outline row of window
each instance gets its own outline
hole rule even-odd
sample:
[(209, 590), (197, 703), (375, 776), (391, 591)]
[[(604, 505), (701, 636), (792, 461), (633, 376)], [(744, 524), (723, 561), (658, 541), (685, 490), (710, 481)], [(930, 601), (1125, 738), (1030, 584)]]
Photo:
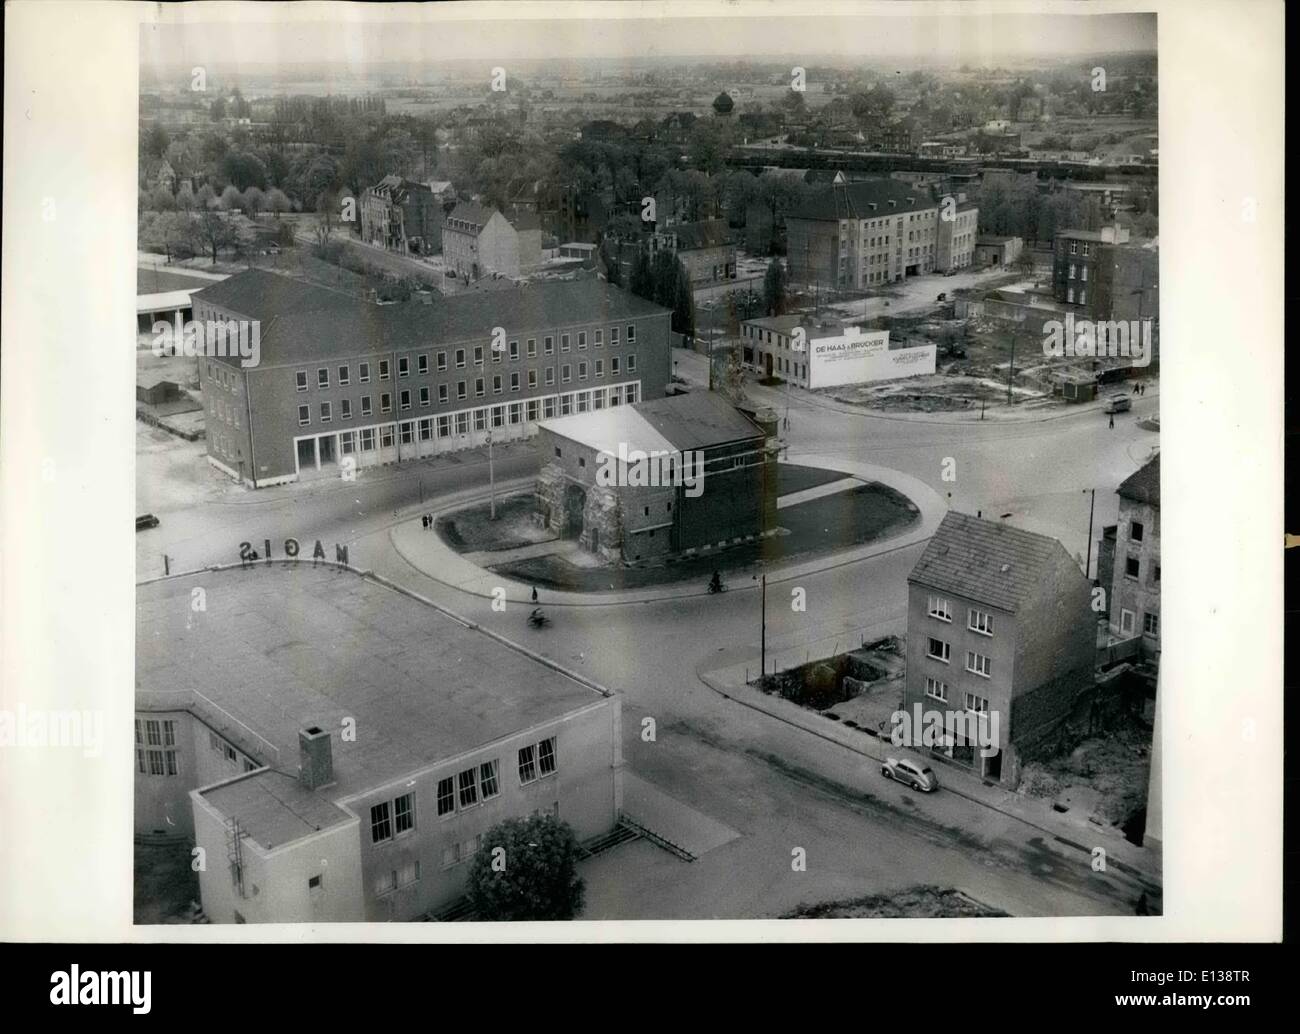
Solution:
[[(420, 878), (420, 864), (418, 860), (410, 860), (397, 869), (390, 870), (380, 873), (376, 879), (375, 892), (377, 896), (383, 896), (396, 890), (418, 882)], [(315, 890), (321, 886), (322, 876), (314, 876), (309, 881), (309, 889)]]
[(179, 776), (179, 765), (176, 747), (176, 723), (172, 720), (143, 720), (136, 718), (135, 723), (135, 737), (138, 773), (156, 776)]
[[(500, 795), (499, 758), (474, 765), (438, 781), (436, 796), (436, 814), (441, 817), (471, 809)], [(394, 840), (415, 829), (415, 793), (407, 793), (393, 799), (372, 805), (370, 811), (372, 843), (377, 844)], [(556, 738), (552, 736), (518, 750), (517, 768), (520, 785), (527, 785), (557, 772)]]
[[(1148, 636), (1155, 638), (1159, 638), (1159, 614), (1147, 612), (1142, 615), (1143, 633)], [(1121, 609), (1120, 626), (1121, 634), (1132, 635), (1135, 631), (1137, 614), (1126, 609)]]
[[(521, 359), (520, 340), (511, 340), (500, 349), (492, 348), (491, 362), (501, 362), (507, 355), (511, 362)], [(559, 334), (559, 349), (561, 353), (569, 353), (575, 338), (577, 350), (587, 349), (588, 334), (585, 330), (572, 335), (567, 333)], [(331, 388), (331, 368), (319, 366), (316, 370), (316, 387), (323, 390)], [(336, 366), (334, 374), (339, 387), (351, 384), (351, 368), (349, 363)], [(399, 378), (410, 376), (412, 370), (409, 356), (399, 356), (396, 362), (396, 373)], [(375, 360), (376, 372), (379, 380), (389, 380), (391, 373), (390, 359)], [(457, 348), (450, 353), (457, 369), (466, 368), (469, 352), (466, 348)], [(309, 370), (303, 369), (295, 372), (296, 391), (307, 391), (310, 383)], [(429, 372), (429, 353), (415, 355), (415, 373), (426, 376)], [(368, 361), (358, 362), (358, 382), (370, 383), (372, 375), (372, 363)], [(449, 352), (444, 350), (434, 353), (436, 368), (439, 372), (448, 370)], [(542, 351), (545, 356), (555, 355), (555, 336), (542, 337)], [(538, 338), (527, 338), (525, 344), (527, 358), (536, 358), (538, 354)], [(483, 366), (486, 359), (485, 345), (473, 347), (473, 364)], [(612, 348), (620, 345), (620, 327), (609, 327), (609, 343)], [(603, 328), (593, 331), (593, 347), (602, 348), (605, 343)], [(629, 323), (626, 327), (626, 343), (636, 343), (636, 325)]]
[[(1125, 556), (1125, 577), (1140, 581), (1141, 560), (1139, 555), (1130, 554)], [(1153, 584), (1161, 582), (1161, 565), (1156, 563), (1152, 565), (1151, 580)]]
[[(939, 702), (947, 703), (949, 699), (949, 684), (939, 679), (927, 677), (925, 695)], [(989, 710), (989, 698), (967, 692), (964, 695), (964, 706), (966, 710), (983, 714), (987, 714)]]
[[(409, 388), (398, 392), (398, 408), (403, 411), (412, 409), (417, 397), (419, 407), (428, 407), (433, 403), (429, 386), (421, 386), (415, 397)], [(320, 423), (330, 423), (334, 416), (333, 402), (319, 402), (318, 419)], [(313, 420), (310, 405), (303, 404), (298, 407), (298, 426), (309, 426)], [(374, 413), (373, 396), (363, 394), (360, 398), (360, 416), (370, 416)], [(353, 415), (352, 399), (339, 399), (339, 419), (351, 419)], [(379, 413), (390, 413), (393, 409), (393, 397), (386, 392), (379, 395)], [(443, 406), (451, 402), (451, 385), (441, 383), (438, 387), (438, 403)], [(487, 381), (481, 377), (474, 380), (474, 396), (479, 399), (487, 395)], [(560, 383), (570, 383), (573, 379), (573, 367), (564, 363), (560, 368)], [(520, 372), (509, 374), (509, 392), (519, 392), (522, 386)], [(499, 395), (506, 390), (502, 375), (492, 376), (492, 394)], [(456, 401), (468, 399), (468, 381), (456, 382)], [(526, 371), (528, 390), (539, 388), (537, 369)], [(544, 368), (544, 384), (549, 387), (555, 384), (556, 367)], [(584, 361), (577, 364), (577, 379), (582, 382), (588, 379), (588, 363)], [(610, 375), (621, 376), (623, 371), (619, 357), (611, 357)], [(593, 375), (597, 378), (605, 376), (604, 359), (596, 359), (594, 363)], [(636, 355), (627, 355), (627, 373), (636, 372)]]
[[(993, 636), (993, 615), (989, 612), (974, 608), (968, 608), (968, 621), (967, 628), (971, 631), (988, 636)], [(927, 612), (930, 617), (949, 623), (952, 621), (952, 603), (945, 598), (936, 596), (927, 596)]]
[[(967, 651), (965, 669), (969, 672), (985, 678), (991, 678), (991, 660), (988, 656), (975, 651)], [(951, 648), (948, 642), (933, 637), (927, 637), (927, 656), (946, 664), (950, 663)]]

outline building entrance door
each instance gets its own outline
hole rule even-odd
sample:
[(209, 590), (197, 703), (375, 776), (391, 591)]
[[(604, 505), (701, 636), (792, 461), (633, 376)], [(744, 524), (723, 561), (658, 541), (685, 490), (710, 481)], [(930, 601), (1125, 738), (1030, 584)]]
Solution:
[(322, 436), (317, 439), (320, 463), (322, 466), (335, 464), (337, 458), (335, 451), (335, 437), (331, 435), (327, 436)]

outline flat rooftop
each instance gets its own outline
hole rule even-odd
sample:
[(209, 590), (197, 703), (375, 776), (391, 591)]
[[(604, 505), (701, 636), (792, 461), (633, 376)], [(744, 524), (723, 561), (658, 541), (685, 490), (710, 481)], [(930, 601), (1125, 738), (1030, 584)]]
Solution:
[[(336, 567), (262, 562), (243, 569), (205, 572), (137, 587), (137, 690), (197, 692), (279, 749), (258, 759), (293, 777), (299, 764), (298, 730), (313, 725), (331, 731), (335, 785), (322, 792), (332, 802), (393, 781), (422, 768), (600, 702), (601, 693), (521, 651), (400, 592)], [(191, 589), (205, 589), (207, 611), (190, 611)], [(355, 719), (356, 741), (343, 742), (338, 734), (344, 718)], [(227, 787), (212, 792), (214, 802), (254, 790)], [(516, 608), (513, 619), (522, 622), (526, 611)]]

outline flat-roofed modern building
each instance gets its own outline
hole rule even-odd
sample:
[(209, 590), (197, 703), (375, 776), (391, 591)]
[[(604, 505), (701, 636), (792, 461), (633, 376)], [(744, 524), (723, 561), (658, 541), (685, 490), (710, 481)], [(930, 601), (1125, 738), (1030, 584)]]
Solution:
[(544, 422), (537, 437), (541, 466), (535, 492), (541, 522), (561, 534), (577, 537), (583, 548), (614, 562), (650, 561), (668, 555), (733, 544), (765, 534), (775, 527), (777, 481), (774, 413), (761, 425), (715, 394), (695, 392), (611, 410)]
[[(213, 923), (414, 920), (442, 909), (462, 896), (469, 865), (486, 831), (502, 820), (542, 812), (558, 815), (584, 840), (611, 830), (622, 812), (620, 698), (500, 638), (348, 568), (281, 561), (156, 581), (138, 588), (135, 814), (136, 837), (191, 838), (205, 860), (199, 878), (203, 909)], [(189, 603), (197, 586), (206, 591), (206, 610), (195, 613)]]
[(205, 405), (208, 457), (213, 466), (255, 488), (322, 474), (338, 476), (342, 465), (356, 468), (404, 461), (484, 445), (490, 432), (495, 442), (532, 436), (540, 420), (662, 397), (670, 378), (670, 311), (591, 277), (446, 297), (417, 296), (404, 303), (380, 303), (265, 270), (249, 270), (194, 294), (194, 318), (199, 321), (244, 321), (258, 330), (258, 363), (245, 366), (239, 355), (201, 357), (198, 365)]

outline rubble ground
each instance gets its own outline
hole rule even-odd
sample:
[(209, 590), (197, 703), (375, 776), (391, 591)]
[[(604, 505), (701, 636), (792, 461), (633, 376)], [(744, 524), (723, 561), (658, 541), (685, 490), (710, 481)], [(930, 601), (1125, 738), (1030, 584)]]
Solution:
[(888, 894), (875, 895), (854, 899), (802, 905), (780, 918), (820, 919), (829, 918), (964, 918), (1005, 917), (1009, 914), (991, 907), (958, 889), (921, 885)]
[(1024, 764), (1018, 793), (1055, 801), (1071, 797), (1081, 800), (1095, 799), (1091, 819), (1118, 827), (1146, 804), (1150, 761), (1151, 730), (1134, 721), (1107, 733), (1082, 740), (1069, 754), (1043, 762), (1032, 762)]

